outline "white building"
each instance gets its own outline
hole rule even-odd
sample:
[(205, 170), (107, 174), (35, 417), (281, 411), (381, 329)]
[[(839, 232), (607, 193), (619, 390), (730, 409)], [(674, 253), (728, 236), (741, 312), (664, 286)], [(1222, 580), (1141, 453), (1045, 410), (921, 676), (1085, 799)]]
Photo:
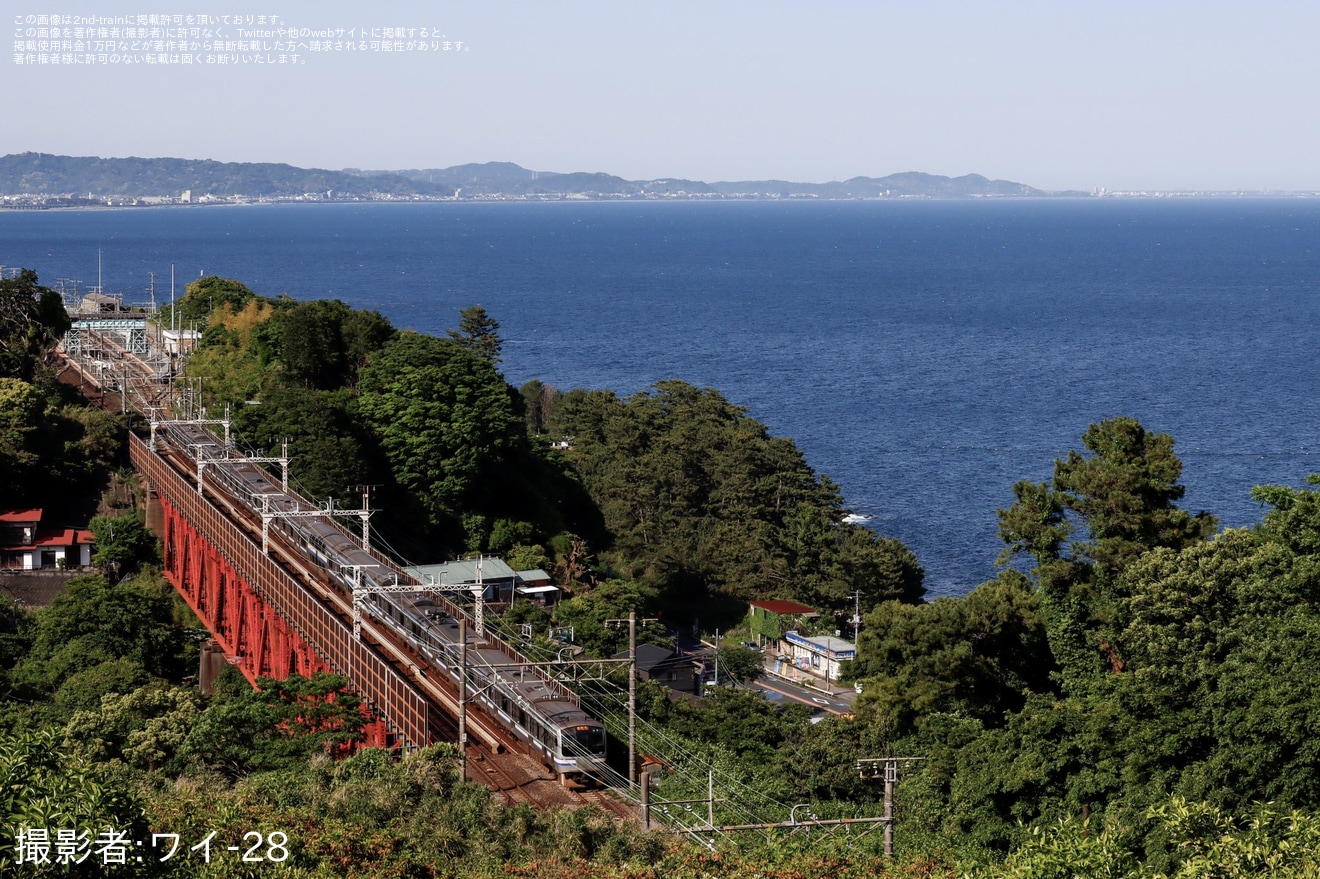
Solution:
[(781, 662), (803, 673), (833, 681), (838, 679), (844, 663), (853, 661), (857, 655), (854, 643), (832, 636), (804, 636), (794, 631), (789, 631), (780, 642), (787, 660)]
[(172, 355), (185, 355), (191, 352), (202, 335), (198, 330), (176, 330), (168, 329), (161, 332), (166, 352)]
[(91, 547), (93, 539), (90, 531), (72, 528), (42, 527), (41, 522), (43, 510), (38, 509), (0, 511), (0, 568), (23, 570), (31, 570), (87, 567), (91, 565)]

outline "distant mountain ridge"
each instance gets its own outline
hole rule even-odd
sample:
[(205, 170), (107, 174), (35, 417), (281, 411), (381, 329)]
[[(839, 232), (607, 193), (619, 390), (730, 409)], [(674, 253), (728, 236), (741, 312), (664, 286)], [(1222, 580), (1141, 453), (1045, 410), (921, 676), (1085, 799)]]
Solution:
[(710, 183), (670, 178), (634, 182), (607, 173), (531, 171), (509, 162), (473, 163), (438, 169), (383, 171), (304, 169), (283, 163), (233, 163), (173, 158), (118, 158), (74, 157), (28, 152), (0, 157), (0, 196), (120, 198), (176, 198), (189, 191), (193, 198), (364, 198), (368, 199), (431, 198), (620, 198), (795, 198), (855, 199), (893, 197), (959, 198), (1053, 195), (1028, 185), (971, 174), (955, 178), (914, 172), (819, 183), (766, 180)]

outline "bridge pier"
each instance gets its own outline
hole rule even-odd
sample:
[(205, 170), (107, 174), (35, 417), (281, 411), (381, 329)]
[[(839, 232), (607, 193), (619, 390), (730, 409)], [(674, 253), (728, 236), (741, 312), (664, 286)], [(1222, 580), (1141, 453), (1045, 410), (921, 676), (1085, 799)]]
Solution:
[(215, 682), (222, 672), (225, 666), (225, 656), (223, 648), (213, 639), (209, 639), (201, 646), (199, 658), (199, 690), (205, 697), (213, 694)]
[(145, 502), (145, 523), (147, 528), (158, 538), (163, 540), (165, 527), (164, 516), (164, 511), (159, 497), (151, 483), (145, 477), (142, 481), (143, 485)]

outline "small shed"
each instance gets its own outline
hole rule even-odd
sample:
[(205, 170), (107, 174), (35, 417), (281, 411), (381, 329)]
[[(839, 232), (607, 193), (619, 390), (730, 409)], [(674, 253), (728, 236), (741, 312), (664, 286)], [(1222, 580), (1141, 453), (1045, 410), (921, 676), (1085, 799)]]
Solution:
[(548, 606), (556, 603), (561, 595), (561, 589), (552, 583), (550, 575), (540, 568), (516, 572), (515, 594), (541, 606)]
[(429, 581), (439, 584), (461, 586), (482, 584), (484, 602), (507, 603), (512, 600), (516, 581), (516, 573), (501, 559), (491, 556), (406, 568), (408, 573), (424, 583)]
[(81, 312), (86, 313), (119, 313), (122, 309), (120, 298), (97, 292), (93, 292), (83, 295), (81, 303)]
[(166, 329), (161, 334), (166, 352), (171, 355), (187, 355), (195, 348), (201, 337), (200, 331), (194, 330), (184, 330)]

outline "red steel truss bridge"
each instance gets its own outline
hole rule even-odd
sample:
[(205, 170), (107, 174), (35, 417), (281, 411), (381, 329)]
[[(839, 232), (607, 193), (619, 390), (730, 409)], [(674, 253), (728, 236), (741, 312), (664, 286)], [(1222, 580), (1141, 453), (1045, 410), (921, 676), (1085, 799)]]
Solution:
[[(373, 713), (367, 744), (409, 751), (440, 741), (461, 742), (464, 755), (491, 762), (486, 782), (500, 789), (495, 777), (518, 779), (517, 799), (563, 804), (569, 793), (552, 782), (538, 799), (535, 783), (604, 773), (604, 728), (581, 710), (576, 695), (528, 661), (516, 648), (483, 628), (481, 617), (447, 596), (461, 587), (416, 583), (393, 561), (372, 552), (366, 540), (365, 511), (361, 538), (259, 465), (282, 460), (243, 458), (229, 443), (227, 419), (209, 419), (174, 382), (175, 358), (151, 353), (153, 328), (145, 319), (140, 331), (118, 315), (102, 329), (94, 318), (82, 319), (74, 343), (62, 352), (63, 379), (81, 384), (85, 395), (110, 409), (139, 412), (151, 421), (150, 436), (130, 435), (130, 457), (147, 488), (147, 522), (164, 543), (164, 575), (208, 628), (225, 659), (251, 682), (326, 671), (343, 675)], [(449, 625), (447, 640), (417, 637), (437, 616)], [(537, 760), (509, 768), (507, 754), (529, 754)], [(223, 438), (210, 431), (223, 425)]]

